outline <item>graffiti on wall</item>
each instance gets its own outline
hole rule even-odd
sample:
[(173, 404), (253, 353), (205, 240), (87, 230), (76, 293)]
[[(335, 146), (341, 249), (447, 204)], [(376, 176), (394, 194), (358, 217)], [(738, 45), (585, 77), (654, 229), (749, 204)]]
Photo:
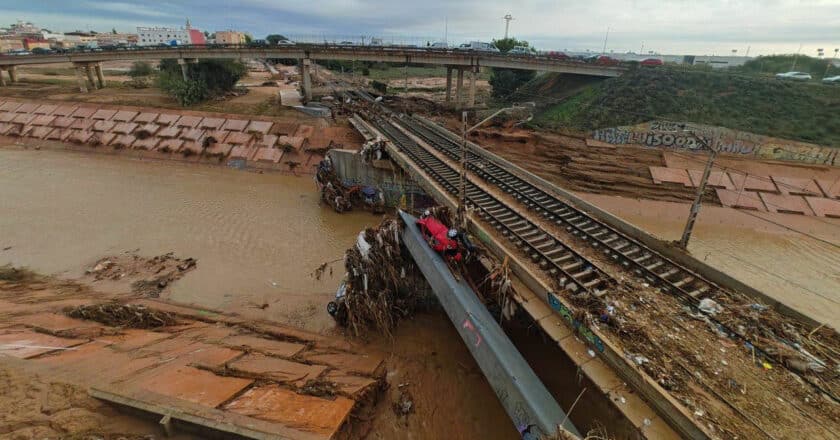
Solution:
[(840, 166), (840, 159), (836, 149), (800, 142), (783, 140), (746, 132), (694, 124), (665, 121), (653, 121), (633, 126), (615, 127), (596, 130), (592, 133), (592, 138), (598, 141), (616, 145), (639, 145), (647, 147), (692, 151), (704, 149), (707, 145), (724, 154), (750, 156), (766, 159), (782, 160)]

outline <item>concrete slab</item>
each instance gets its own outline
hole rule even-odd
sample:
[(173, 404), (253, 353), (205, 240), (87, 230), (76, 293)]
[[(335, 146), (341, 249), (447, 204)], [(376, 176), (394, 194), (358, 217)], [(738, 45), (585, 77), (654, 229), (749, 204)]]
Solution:
[(243, 394), (224, 406), (225, 410), (263, 420), (275, 422), (301, 430), (317, 433), (332, 438), (333, 434), (338, 430), (353, 408), (355, 403), (353, 400), (338, 396), (335, 400), (328, 400), (312, 396), (298, 394), (293, 391), (274, 385), (251, 388)]
[(51, 122), (55, 119), (55, 116), (47, 115), (38, 115), (31, 121), (32, 125), (41, 126), (50, 126)]
[(17, 107), (14, 111), (17, 113), (34, 113), (37, 108), (38, 108), (39, 104), (31, 103), (26, 102), (28, 103), (24, 103)]
[(117, 112), (116, 110), (108, 109), (99, 109), (92, 115), (92, 119), (101, 120), (106, 121), (111, 119)]
[[(184, 145), (184, 141), (179, 139), (168, 138), (166, 139), (162, 139), (157, 146), (156, 150), (163, 152), (176, 152), (180, 150)], [(160, 139), (160, 137), (157, 138)]]
[(155, 149), (160, 141), (160, 139), (154, 136), (150, 136), (144, 139), (139, 139), (133, 143), (132, 147), (135, 149), (139, 149), (146, 150), (150, 151)]
[(808, 215), (814, 215), (814, 213), (802, 196), (794, 195), (780, 195), (768, 193), (758, 193), (765, 205), (768, 211), (776, 213), (790, 213)]
[(116, 351), (133, 351), (146, 346), (163, 341), (164, 340), (172, 337), (173, 334), (139, 329), (122, 329), (123, 337), (118, 341), (116, 341), (109, 347)]
[(180, 145), (179, 150), (171, 150), (174, 151), (179, 151), (186, 156), (196, 156), (202, 153), (204, 148), (200, 142), (190, 141), (185, 141), (178, 139), (179, 145)]
[(17, 115), (17, 114), (10, 112), (3, 112), (1, 113), (0, 114), (0, 122), (12, 122)]
[(359, 376), (351, 375), (339, 371), (333, 370), (324, 375), (324, 379), (337, 385), (340, 392), (349, 396), (355, 397), (364, 393), (376, 385), (377, 381), (373, 379)]
[(8, 101), (0, 105), (0, 111), (9, 112), (14, 112), (17, 108), (21, 106), (21, 103), (16, 102), (12, 101)]
[(298, 151), (302, 150), (306, 142), (306, 138), (298, 136), (279, 136), (277, 140), (277, 147), (283, 149), (290, 148)]
[(37, 313), (37, 314), (21, 316), (13, 318), (9, 321), (20, 325), (45, 331), (49, 333), (63, 333), (86, 329), (96, 329), (101, 330), (103, 327), (97, 323), (71, 318), (61, 314), (53, 313)]
[(225, 118), (214, 118), (206, 117), (201, 120), (198, 126), (199, 128), (216, 130), (221, 129), (225, 122)]
[[(735, 186), (730, 179), (727, 173), (720, 171), (711, 171), (707, 186), (729, 189), (730, 190), (735, 190)], [(697, 187), (702, 179), (703, 172), (696, 170), (687, 170), (691, 180), (692, 186)]]
[(297, 130), (299, 124), (295, 123), (291, 123), (275, 122), (272, 129), (271, 133), (277, 135), (283, 135), (290, 136), (294, 134)]
[(128, 134), (123, 135), (119, 135), (114, 138), (109, 144), (111, 146), (115, 148), (130, 148), (136, 140), (135, 136)]
[(586, 138), (585, 141), (586, 145), (590, 147), (609, 148), (613, 149), (617, 147), (615, 145), (600, 141), (594, 139)]
[(248, 134), (234, 131), (229, 133), (226, 138), (224, 142), (232, 145), (247, 145), (252, 141), (253, 137), (251, 134)]
[(42, 139), (48, 135), (53, 129), (52, 127), (42, 126), (33, 126), (31, 130), (27, 134), (27, 136), (38, 139)]
[(740, 191), (745, 190), (759, 192), (778, 192), (778, 189), (769, 176), (759, 176), (733, 172), (728, 172), (729, 176), (735, 187), (735, 190)]
[(295, 132), (294, 136), (299, 137), (307, 138), (311, 136), (314, 132), (315, 128), (313, 126), (307, 125), (303, 125), (303, 124), (298, 126), (297, 130)]
[(72, 105), (59, 105), (52, 113), (53, 116), (67, 117), (71, 116), (78, 108), (78, 106)]
[(229, 347), (234, 347), (246, 350), (252, 350), (257, 351), (275, 356), (290, 358), (298, 354), (306, 348), (305, 345), (292, 342), (281, 341), (273, 339), (267, 339), (249, 335), (237, 335), (222, 339), (220, 343)]
[(181, 129), (173, 126), (169, 126), (162, 129), (157, 133), (157, 136), (163, 138), (175, 138), (179, 136)]
[(160, 359), (137, 357), (125, 352), (117, 352), (111, 349), (108, 342), (97, 339), (68, 351), (59, 351), (37, 359), (38, 363), (49, 366), (51, 375), (72, 377), (74, 382), (85, 384), (95, 384), (110, 383), (125, 379), (147, 369), (152, 368), (160, 364)]
[(715, 188), (717, 195), (723, 206), (728, 207), (762, 211), (766, 211), (767, 210), (758, 194), (756, 192), (748, 191), (735, 191), (719, 188)]
[(94, 133), (94, 136), (88, 141), (94, 144), (109, 145), (114, 139), (117, 135), (115, 133), (105, 132)]
[(840, 178), (833, 180), (821, 179), (817, 179), (817, 183), (822, 191), (827, 197), (840, 199)]
[(256, 153), (258, 149), (254, 147), (240, 146), (234, 146), (228, 157), (231, 159), (236, 159), (251, 160)]
[(129, 381), (125, 386), (133, 388), (137, 388), (215, 408), (224, 402), (230, 399), (252, 383), (252, 380), (239, 378), (218, 376), (210, 372), (187, 366), (172, 365), (155, 369), (153, 375), (145, 376), (140, 381)]
[(70, 128), (77, 130), (88, 130), (92, 128), (94, 121), (90, 119), (75, 119), (73, 123)]
[(183, 131), (180, 136), (180, 138), (186, 141), (197, 141), (203, 137), (204, 133), (204, 129), (189, 129)]
[(682, 169), (663, 167), (657, 167), (651, 166), (649, 169), (654, 183), (661, 184), (664, 182), (681, 184), (687, 187), (691, 187), (692, 183), (686, 170)]
[(43, 104), (38, 107), (34, 112), (34, 113), (44, 115), (51, 115), (58, 107), (58, 105), (50, 104)]
[(12, 129), (15, 125), (5, 122), (0, 122), (0, 135), (4, 135)]
[(121, 110), (116, 113), (112, 118), (112, 120), (120, 122), (130, 122), (140, 113), (136, 111), (125, 110)]
[(155, 122), (161, 125), (171, 125), (175, 123), (180, 117), (180, 115), (176, 114), (164, 113), (160, 113), (157, 118)]
[(263, 135), (268, 134), (272, 126), (272, 122), (260, 121), (251, 121), (246, 130), (245, 131), (249, 133), (258, 133)]
[(0, 336), (0, 355), (6, 355), (23, 359), (27, 359), (54, 351), (61, 350), (79, 345), (87, 341), (79, 339), (62, 338), (30, 330), (18, 329), (6, 329)]
[(155, 122), (159, 115), (159, 113), (149, 112), (141, 112), (135, 117), (133, 121), (137, 123), (143, 124)]
[(233, 131), (243, 131), (248, 125), (250, 121), (246, 120), (233, 119), (229, 119), (222, 125), (222, 130)]
[(371, 355), (361, 355), (345, 353), (320, 353), (315, 351), (313, 352), (306, 352), (302, 354), (303, 359), (310, 362), (327, 365), (353, 373), (368, 375), (374, 375), (378, 373), (383, 363), (382, 357)]
[(46, 137), (46, 139), (51, 140), (55, 140), (64, 141), (75, 131), (68, 128), (56, 128), (49, 133)]
[(96, 120), (92, 126), (93, 131), (104, 132), (111, 132), (117, 123), (110, 121), (100, 120)]
[(16, 123), (25, 124), (29, 124), (35, 119), (36, 115), (27, 113), (19, 113), (21, 114), (17, 114), (13, 119), (12, 122)]
[(798, 178), (775, 176), (770, 176), (782, 194), (800, 195), (819, 196), (823, 196), (822, 192), (814, 179)]
[(241, 373), (247, 376), (255, 375), (261, 378), (267, 378), (282, 383), (288, 383), (293, 384), (298, 387), (302, 387), (307, 381), (317, 379), (328, 367), (321, 365), (309, 365), (290, 361), (274, 357), (265, 356), (260, 354), (250, 354), (227, 364), (228, 368)]
[(809, 206), (817, 216), (823, 217), (840, 218), (840, 201), (828, 198), (812, 197), (806, 197), (805, 198)]
[(125, 122), (119, 122), (114, 125), (112, 132), (120, 134), (129, 134), (133, 132), (139, 125), (135, 123)]
[(181, 116), (178, 120), (174, 125), (179, 127), (192, 129), (198, 126), (202, 119), (201, 117), (191, 116)]
[(74, 119), (69, 117), (55, 117), (50, 124), (50, 126), (58, 128), (68, 128), (74, 123)]
[(283, 151), (279, 149), (271, 148), (260, 148), (257, 152), (254, 158), (256, 161), (272, 163), (279, 163), (283, 155)]
[(254, 145), (259, 148), (274, 148), (276, 145), (278, 139), (278, 135), (265, 135), (260, 139), (256, 141)]
[(156, 124), (152, 123), (146, 123), (137, 129), (138, 133), (142, 131), (146, 133), (151, 136), (156, 134), (160, 128), (160, 126)]
[(214, 143), (204, 149), (204, 155), (207, 156), (223, 158), (228, 157), (233, 147), (232, 145), (225, 143)]

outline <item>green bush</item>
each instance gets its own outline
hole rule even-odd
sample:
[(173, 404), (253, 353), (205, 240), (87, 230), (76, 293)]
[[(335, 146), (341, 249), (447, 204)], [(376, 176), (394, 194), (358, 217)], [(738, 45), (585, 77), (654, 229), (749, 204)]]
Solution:
[(152, 75), (154, 72), (153, 68), (148, 62), (142, 61), (135, 61), (129, 71), (128, 75), (133, 78), (143, 77)]
[(166, 59), (161, 61), (159, 68), (160, 72), (158, 84), (166, 93), (175, 98), (184, 106), (189, 106), (222, 94), (233, 89), (238, 81), (246, 74), (246, 68), (241, 62), (230, 60), (202, 60), (196, 63), (189, 64), (187, 68), (187, 80), (184, 81), (181, 67), (176, 60)]

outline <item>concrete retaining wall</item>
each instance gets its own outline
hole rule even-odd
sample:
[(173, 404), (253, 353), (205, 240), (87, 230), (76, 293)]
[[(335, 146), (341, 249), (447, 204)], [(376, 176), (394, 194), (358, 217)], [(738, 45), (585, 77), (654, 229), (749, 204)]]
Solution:
[(420, 201), (428, 198), (422, 188), (418, 185), (400, 169), (392, 165), (390, 161), (374, 161), (374, 163), (363, 163), (361, 157), (356, 151), (333, 149), (327, 153), (334, 165), (338, 176), (346, 186), (361, 185), (367, 185), (380, 188), (384, 192), (386, 205), (390, 207), (406, 207), (411, 205), (412, 197), (418, 206)]

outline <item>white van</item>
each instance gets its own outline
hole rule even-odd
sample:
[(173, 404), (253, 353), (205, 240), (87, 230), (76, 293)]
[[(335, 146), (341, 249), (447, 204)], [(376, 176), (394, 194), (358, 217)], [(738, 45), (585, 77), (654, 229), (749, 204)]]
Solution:
[(499, 51), (493, 44), (484, 42), (474, 41), (470, 41), (472, 42), (461, 44), (458, 48), (459, 50), (474, 51), (483, 52), (498, 53)]

